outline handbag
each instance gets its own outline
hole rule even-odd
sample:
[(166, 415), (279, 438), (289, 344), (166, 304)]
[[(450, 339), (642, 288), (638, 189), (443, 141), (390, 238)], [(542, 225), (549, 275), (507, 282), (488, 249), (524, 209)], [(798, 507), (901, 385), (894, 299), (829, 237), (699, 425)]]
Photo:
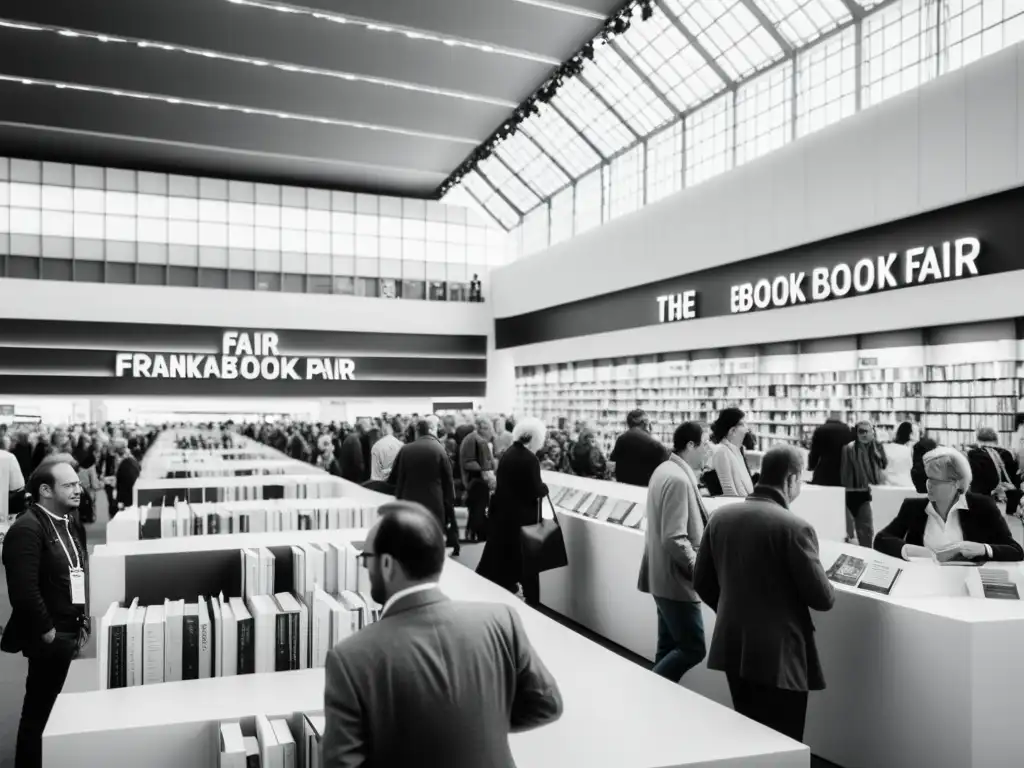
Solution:
[(542, 502), (538, 502), (538, 523), (520, 527), (520, 541), (525, 570), (538, 573), (567, 566), (568, 559), (562, 530), (550, 498), (546, 496), (553, 513), (553, 520), (544, 520), (542, 513)]

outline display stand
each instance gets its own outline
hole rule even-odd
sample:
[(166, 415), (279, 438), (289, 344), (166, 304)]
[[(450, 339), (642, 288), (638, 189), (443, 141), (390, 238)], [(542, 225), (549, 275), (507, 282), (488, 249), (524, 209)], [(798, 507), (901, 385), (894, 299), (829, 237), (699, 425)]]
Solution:
[[(550, 726), (510, 737), (512, 752), (518, 768), (546, 768), (550, 766), (585, 766), (589, 768), (709, 768), (808, 768), (811, 754), (805, 747), (655, 675), (588, 640), (526, 606), (507, 591), (480, 578), (460, 564), (448, 560), (440, 585), (452, 599), (504, 603), (519, 613), (534, 648), (559, 683), (565, 704), (562, 719)], [(147, 768), (216, 768), (216, 737), (220, 722), (263, 714), (287, 716), (297, 712), (323, 711), (324, 669), (210, 679), (60, 695), (43, 736), (44, 765), (83, 768), (110, 768), (122, 755)], [(98, 556), (125, 563), (124, 551), (159, 550), (174, 540), (119, 545)], [(124, 593), (124, 570), (120, 587), (107, 577), (99, 579), (106, 586), (93, 587), (93, 598), (103, 600)], [(228, 537), (206, 537), (188, 543), (211, 545)], [(686, 738), (680, 738), (680, 726), (685, 724)]]
[(172, 504), (178, 500), (193, 502), (222, 501), (239, 501), (254, 498), (330, 498), (343, 495), (342, 479), (309, 468), (308, 474), (259, 476), (144, 479), (140, 477), (134, 488), (133, 507), (148, 504)]
[(140, 479), (154, 480), (172, 478), (219, 476), (268, 475), (283, 474), (309, 474), (314, 468), (308, 463), (278, 456), (228, 461), (216, 456), (193, 455), (187, 457), (170, 459), (162, 458), (156, 462), (148, 460), (140, 475)]
[[(812, 612), (827, 688), (811, 694), (805, 741), (815, 754), (846, 768), (1009, 768), (1017, 765), (1024, 750), (1024, 732), (1018, 726), (1018, 713), (1024, 706), (1024, 689), (1014, 683), (1024, 671), (1019, 650), (1024, 642), (1024, 601), (974, 599), (967, 595), (965, 568), (895, 561), (871, 550), (837, 542), (819, 534), (820, 556), (826, 569), (842, 553), (888, 561), (903, 568), (890, 596), (838, 585), (835, 607), (828, 613)], [(657, 635), (656, 611), (652, 598), (635, 589), (644, 545), (644, 532), (562, 511), (559, 515), (568, 553), (569, 567), (541, 574), (541, 598), (544, 605), (640, 656), (653, 660)], [(727, 706), (732, 704), (725, 676), (701, 664), (685, 675), (683, 685)], [(570, 482), (604, 493), (616, 485), (573, 477)], [(705, 638), (710, 644), (715, 624), (715, 614), (704, 605)], [(645, 489), (624, 489), (622, 496), (634, 498)], [(550, 472), (544, 478), (550, 486), (559, 480)], [(1019, 564), (998, 564), (1019, 570)]]

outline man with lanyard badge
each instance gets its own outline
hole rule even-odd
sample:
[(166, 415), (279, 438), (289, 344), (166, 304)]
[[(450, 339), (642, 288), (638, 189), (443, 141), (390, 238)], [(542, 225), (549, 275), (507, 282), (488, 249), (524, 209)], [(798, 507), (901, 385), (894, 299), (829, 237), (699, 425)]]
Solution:
[(28, 659), (28, 675), (17, 740), (15, 768), (39, 768), (42, 764), (42, 735), (55, 702), (63, 687), (72, 661), (88, 639), (90, 628), (86, 599), (87, 550), (75, 533), (69, 518), (78, 508), (82, 490), (77, 473), (66, 461), (52, 460), (43, 462), (31, 475), (28, 486), (34, 503), (12, 525), (3, 544), (2, 560), (6, 572), (12, 615), (0, 641), (0, 650), (12, 653), (22, 652)]

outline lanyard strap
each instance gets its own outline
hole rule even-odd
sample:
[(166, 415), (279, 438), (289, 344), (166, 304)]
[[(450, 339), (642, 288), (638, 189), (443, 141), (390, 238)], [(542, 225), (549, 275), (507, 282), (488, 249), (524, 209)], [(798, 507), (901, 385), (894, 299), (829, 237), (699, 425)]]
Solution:
[(72, 544), (72, 548), (75, 553), (75, 562), (72, 564), (71, 556), (50, 515), (46, 513), (47, 518), (49, 519), (52, 527), (65, 555), (70, 568), (73, 570), (81, 570), (81, 562), (77, 546), (70, 532), (68, 521), (66, 517), (62, 518), (69, 538)]

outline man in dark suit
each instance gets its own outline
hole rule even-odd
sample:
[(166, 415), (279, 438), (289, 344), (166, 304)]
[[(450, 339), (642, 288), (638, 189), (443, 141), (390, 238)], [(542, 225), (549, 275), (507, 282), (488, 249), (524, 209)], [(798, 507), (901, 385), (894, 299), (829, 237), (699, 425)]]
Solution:
[(360, 484), (369, 479), (369, 474), (364, 455), (363, 444), (363, 439), (366, 429), (365, 424), (360, 421), (352, 432), (345, 437), (341, 444), (338, 459), (341, 470), (341, 478)]
[(787, 507), (800, 493), (804, 467), (801, 453), (793, 446), (777, 445), (763, 455), (760, 482), (747, 500), (721, 508), (710, 518), (697, 557), (693, 582), (698, 594), (717, 614), (707, 667), (726, 672), (735, 711), (802, 742), (809, 690), (822, 690), (825, 686), (814, 638), (814, 629), (809, 610), (828, 611), (834, 603), (834, 593), (819, 558), (817, 537), (811, 524), (792, 514)]
[(370, 576), (372, 598), (383, 606), (381, 619), (340, 643), (328, 653), (325, 672), (323, 767), (431, 768), (513, 768), (514, 764), (507, 734), (532, 729), (558, 720), (563, 705), (556, 682), (532, 649), (516, 608), (501, 604), (453, 602), (437, 588), (445, 558), (444, 533), (432, 515), (418, 504), (395, 502), (382, 505), (380, 519), (367, 535), (362, 554)]
[(638, 409), (630, 412), (626, 418), (627, 430), (618, 437), (609, 459), (615, 465), (614, 472), (616, 481), (646, 488), (655, 470), (669, 458), (669, 451), (651, 435), (651, 421), (647, 413)]
[(817, 428), (813, 435), (807, 467), (813, 471), (812, 484), (838, 487), (842, 485), (840, 470), (842, 450), (844, 446), (854, 441), (855, 435), (849, 425), (842, 421), (841, 412), (831, 411), (825, 423)]
[(79, 506), (82, 490), (77, 473), (69, 463), (56, 459), (43, 462), (32, 474), (28, 485), (34, 504), (13, 523), (4, 542), (2, 558), (6, 573), (12, 615), (0, 641), (0, 651), (24, 654), (28, 659), (28, 674), (16, 745), (15, 766), (19, 768), (37, 768), (42, 765), (42, 735), (55, 702), (63, 687), (72, 661), (88, 638), (90, 628), (85, 585), (88, 560), (85, 544), (71, 518)]
[[(412, 501), (421, 504), (434, 514), (443, 530), (448, 531), (455, 521), (455, 495), (452, 466), (445, 449), (438, 438), (439, 419), (432, 415), (419, 420), (416, 425), (417, 439), (400, 450), (393, 466), (392, 475), (396, 499)], [(458, 538), (456, 534), (454, 543), (450, 542), (458, 555)]]

